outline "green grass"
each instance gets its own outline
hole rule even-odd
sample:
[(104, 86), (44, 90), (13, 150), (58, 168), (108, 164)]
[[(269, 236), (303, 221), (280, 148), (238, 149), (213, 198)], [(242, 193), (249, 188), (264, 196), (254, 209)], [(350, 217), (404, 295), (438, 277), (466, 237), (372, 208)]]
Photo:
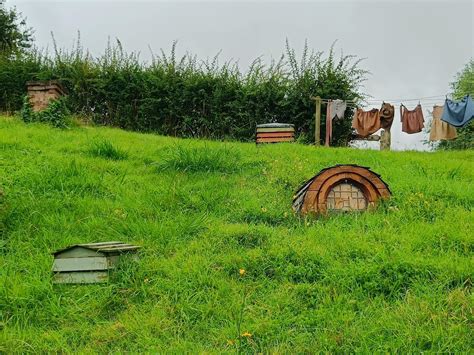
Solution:
[(123, 160), (127, 158), (128, 154), (124, 151), (114, 146), (109, 140), (104, 139), (93, 142), (89, 150), (90, 155), (97, 157), (102, 157), (106, 159), (115, 160)]
[[(257, 147), (253, 144), (185, 140), (127, 132), (108, 128), (79, 128), (61, 130), (38, 124), (25, 125), (16, 119), (4, 118), (0, 120), (0, 227), (0, 352), (110, 352), (117, 351), (218, 352), (376, 352), (472, 352), (474, 348), (474, 228), (474, 152), (385, 152), (349, 149), (314, 148), (293, 143)], [(325, 167), (340, 163), (359, 164), (373, 168), (390, 186), (394, 197), (371, 214), (341, 214), (319, 219), (300, 220), (291, 213), (291, 198), (300, 184)], [(142, 245), (141, 259), (124, 264), (109, 284), (84, 286), (51, 285), (52, 252), (72, 243), (117, 240)], [(94, 142), (107, 142), (107, 148), (91, 153)], [(242, 277), (238, 269), (247, 270)]]

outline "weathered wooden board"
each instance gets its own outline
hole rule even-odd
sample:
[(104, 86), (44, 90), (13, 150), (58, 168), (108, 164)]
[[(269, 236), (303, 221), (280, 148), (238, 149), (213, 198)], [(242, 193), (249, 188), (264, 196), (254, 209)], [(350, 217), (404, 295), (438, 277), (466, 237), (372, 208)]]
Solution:
[(56, 259), (71, 258), (85, 258), (97, 256), (103, 256), (104, 254), (98, 251), (85, 248), (84, 248), (80, 246), (76, 246), (64, 251), (63, 251), (55, 256)]
[(105, 256), (98, 256), (94, 257), (90, 257), (68, 258), (58, 259), (54, 260), (52, 271), (54, 272), (77, 271), (85, 271), (106, 270), (110, 267), (113, 267), (113, 265), (108, 265), (110, 264)]
[(294, 134), (294, 128), (288, 127), (277, 128), (279, 127), (275, 128), (257, 128), (257, 133), (264, 132), (293, 132)]
[(375, 141), (378, 141), (382, 138), (378, 135), (370, 135), (366, 137), (360, 136), (355, 136), (351, 139), (356, 140)]
[(273, 132), (271, 133), (257, 133), (257, 138), (264, 138), (281, 137), (287, 137), (294, 138), (294, 136), (293, 132)]
[(88, 272), (68, 272), (54, 273), (53, 278), (53, 283), (59, 284), (76, 283), (83, 284), (108, 282), (108, 271), (90, 271)]
[(278, 137), (274, 137), (276, 138), (257, 138), (257, 143), (267, 143), (286, 142), (293, 142), (295, 138), (291, 137), (284, 138)]

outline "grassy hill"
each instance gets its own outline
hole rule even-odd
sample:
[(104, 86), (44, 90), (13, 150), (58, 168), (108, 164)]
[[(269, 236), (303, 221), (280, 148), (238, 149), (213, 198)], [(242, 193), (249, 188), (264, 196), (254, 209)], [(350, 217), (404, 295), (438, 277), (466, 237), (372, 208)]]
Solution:
[[(269, 351), (273, 352), (354, 351), (472, 351), (474, 347), (474, 212), (474, 152), (384, 152), (349, 149), (317, 148), (290, 143), (257, 147), (251, 144), (189, 140), (126, 132), (116, 129), (82, 127), (64, 131), (37, 124), (26, 125), (12, 118), (0, 118), (0, 186), (3, 191), (0, 216), (0, 352), (172, 351), (176, 352)], [(389, 184), (394, 197), (375, 212), (360, 214), (341, 214), (317, 219), (299, 220), (291, 211), (292, 196), (301, 183), (325, 167), (340, 163), (359, 164), (373, 168)], [(72, 243), (117, 240), (142, 245), (140, 261), (124, 264), (107, 285), (51, 285), (52, 252)]]

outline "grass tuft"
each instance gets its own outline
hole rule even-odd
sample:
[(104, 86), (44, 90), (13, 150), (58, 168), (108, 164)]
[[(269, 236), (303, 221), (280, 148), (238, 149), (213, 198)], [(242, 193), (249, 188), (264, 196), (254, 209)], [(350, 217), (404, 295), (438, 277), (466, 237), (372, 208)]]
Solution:
[(95, 141), (89, 149), (89, 154), (95, 157), (99, 157), (111, 160), (124, 160), (128, 158), (128, 153), (113, 145), (113, 143), (105, 139), (101, 139), (103, 140)]
[(171, 148), (167, 149), (161, 160), (157, 165), (158, 172), (165, 171), (179, 171), (195, 173), (209, 173), (213, 172), (228, 173), (236, 172), (240, 166), (240, 154), (227, 147), (216, 147), (212, 146), (198, 147), (193, 147), (176, 145)]

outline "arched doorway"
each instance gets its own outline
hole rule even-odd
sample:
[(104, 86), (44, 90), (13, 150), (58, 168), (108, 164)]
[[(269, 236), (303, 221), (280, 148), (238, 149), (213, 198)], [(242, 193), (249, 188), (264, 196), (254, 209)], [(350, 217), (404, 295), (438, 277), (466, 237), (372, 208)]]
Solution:
[(374, 208), (379, 199), (389, 198), (391, 193), (387, 184), (375, 173), (368, 168), (355, 165), (338, 165), (322, 170), (316, 175), (305, 183), (296, 193), (293, 202), (293, 208), (296, 212), (304, 214), (309, 213), (325, 213), (331, 211), (362, 211)]

